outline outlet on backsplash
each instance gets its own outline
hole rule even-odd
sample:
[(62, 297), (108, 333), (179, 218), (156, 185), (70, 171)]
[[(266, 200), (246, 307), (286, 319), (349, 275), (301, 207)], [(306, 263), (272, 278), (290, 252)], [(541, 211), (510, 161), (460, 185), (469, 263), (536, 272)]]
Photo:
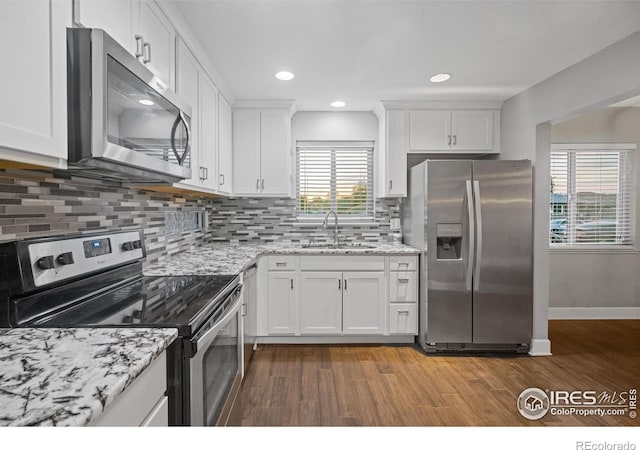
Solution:
[(390, 230), (392, 231), (396, 231), (400, 230), (400, 219), (398, 218), (391, 218), (390, 221)]

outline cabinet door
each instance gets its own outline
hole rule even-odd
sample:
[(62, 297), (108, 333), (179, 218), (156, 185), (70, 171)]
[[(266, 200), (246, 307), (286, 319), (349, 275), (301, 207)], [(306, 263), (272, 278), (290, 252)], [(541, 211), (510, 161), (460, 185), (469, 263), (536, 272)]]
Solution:
[(234, 194), (239, 195), (255, 195), (259, 193), (260, 187), (260, 111), (255, 109), (235, 109), (233, 113), (233, 178)]
[(296, 330), (296, 318), (297, 314), (296, 299), (295, 272), (291, 271), (289, 272), (269, 272), (267, 277), (268, 279), (267, 304), (267, 328), (269, 334), (294, 334)]
[(301, 272), (301, 279), (300, 308), (301, 334), (314, 335), (341, 334), (342, 328), (342, 272)]
[(133, 15), (134, 4), (138, 6), (138, 1), (128, 0), (74, 0), (74, 22), (82, 25), (87, 28), (99, 28), (104, 30), (122, 46), (135, 56), (136, 50), (134, 35), (137, 33), (138, 27), (137, 22), (134, 28), (134, 13)]
[(200, 145), (199, 108), (199, 65), (197, 61), (181, 39), (177, 39), (177, 48), (176, 92), (182, 99), (190, 105), (192, 109), (191, 126), (191, 136), (189, 164), (192, 170), (192, 178), (181, 182), (195, 186), (200, 186), (200, 180), (202, 173), (200, 169), (201, 164), (199, 158)]
[(202, 72), (200, 72), (200, 165), (202, 168), (202, 186), (215, 190), (218, 186), (218, 167), (217, 169), (218, 135), (217, 131), (218, 123), (217, 111), (218, 101), (218, 90), (210, 79)]
[(493, 111), (487, 110), (461, 110), (452, 112), (452, 134), (453, 138), (452, 145), (452, 149), (461, 151), (472, 150), (480, 151), (485, 150), (489, 151), (493, 149)]
[(385, 286), (385, 280), (384, 273), (378, 272), (343, 272), (343, 334), (366, 334), (371, 335), (384, 334)]
[(232, 112), (231, 107), (223, 95), (219, 95), (218, 99), (219, 111), (219, 121), (218, 136), (219, 140), (218, 151), (218, 189), (221, 193), (232, 194), (232, 184), (233, 180), (232, 173), (232, 161), (233, 157), (232, 138)]
[(291, 196), (291, 168), (290, 145), (290, 120), (288, 110), (273, 110), (262, 110), (261, 115), (261, 185), (261, 194), (278, 195)]
[(407, 166), (408, 136), (408, 112), (399, 110), (391, 110), (387, 112), (387, 150), (386, 159), (387, 177), (385, 191), (388, 196), (407, 196)]
[(141, 60), (153, 72), (170, 87), (174, 87), (173, 71), (174, 73), (174, 48), (175, 32), (169, 21), (156, 4), (153, 1), (145, 0), (140, 1), (139, 20), (139, 33), (144, 41), (145, 48), (143, 48)]
[(412, 271), (407, 271), (403, 272), (389, 272), (389, 302), (400, 302), (409, 303), (417, 301), (417, 273)]
[(0, 59), (2, 66), (0, 70), (0, 146), (14, 151), (9, 154), (3, 151), (3, 159), (15, 159), (23, 162), (60, 167), (60, 161), (48, 158), (67, 159), (67, 117), (65, 113), (67, 107), (66, 50), (66, 28), (71, 23), (71, 4), (66, 2), (50, 1), (28, 2), (24, 1), (0, 2)]
[(450, 148), (451, 134), (451, 113), (447, 110), (415, 110), (410, 112), (410, 140), (409, 145), (411, 151), (428, 151), (447, 150)]

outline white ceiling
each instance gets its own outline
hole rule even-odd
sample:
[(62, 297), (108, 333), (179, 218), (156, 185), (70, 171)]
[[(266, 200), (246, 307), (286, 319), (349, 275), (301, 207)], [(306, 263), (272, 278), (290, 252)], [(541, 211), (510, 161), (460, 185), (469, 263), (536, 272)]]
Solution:
[[(300, 0), (174, 0), (178, 7), (237, 99), (295, 99), (299, 110), (332, 110), (328, 103), (340, 98), (347, 102), (346, 110), (372, 110), (378, 100), (504, 100), (640, 29), (640, 1), (508, 1)], [(436, 72), (451, 72), (452, 80), (438, 85), (429, 83), (428, 77)], [(287, 82), (275, 80), (274, 73), (287, 69), (295, 74), (295, 80)]]

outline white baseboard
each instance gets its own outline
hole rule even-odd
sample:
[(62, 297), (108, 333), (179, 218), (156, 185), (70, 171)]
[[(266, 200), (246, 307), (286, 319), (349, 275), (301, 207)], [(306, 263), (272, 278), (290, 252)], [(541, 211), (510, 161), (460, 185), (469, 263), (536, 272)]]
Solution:
[(267, 336), (257, 337), (257, 344), (414, 344), (416, 336), (412, 335), (373, 336), (364, 336), (352, 335), (350, 336)]
[(531, 347), (528, 355), (535, 356), (552, 356), (551, 349), (551, 343), (549, 339), (532, 339), (531, 343)]
[(618, 319), (640, 319), (640, 307), (549, 307), (549, 320), (595, 320)]

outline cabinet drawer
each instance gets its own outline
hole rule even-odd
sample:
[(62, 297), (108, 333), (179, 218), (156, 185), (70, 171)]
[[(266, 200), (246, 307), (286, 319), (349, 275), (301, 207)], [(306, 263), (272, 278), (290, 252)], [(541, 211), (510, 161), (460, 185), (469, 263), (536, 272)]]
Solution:
[(417, 334), (417, 304), (394, 304), (390, 305), (389, 324), (389, 334), (410, 334), (414, 335)]
[(415, 303), (417, 300), (417, 272), (408, 271), (406, 272), (389, 272), (389, 302)]
[(296, 257), (291, 255), (285, 255), (281, 256), (272, 256), (268, 257), (268, 261), (267, 266), (269, 271), (288, 270), (294, 270)]
[(328, 255), (326, 256), (303, 256), (301, 259), (301, 266), (302, 270), (306, 270), (321, 271), (325, 270), (338, 271), (348, 271), (352, 270), (361, 271), (384, 271), (384, 256), (365, 256), (343, 255)]
[(417, 271), (417, 261), (418, 261), (416, 256), (391, 256), (389, 258), (391, 271)]

